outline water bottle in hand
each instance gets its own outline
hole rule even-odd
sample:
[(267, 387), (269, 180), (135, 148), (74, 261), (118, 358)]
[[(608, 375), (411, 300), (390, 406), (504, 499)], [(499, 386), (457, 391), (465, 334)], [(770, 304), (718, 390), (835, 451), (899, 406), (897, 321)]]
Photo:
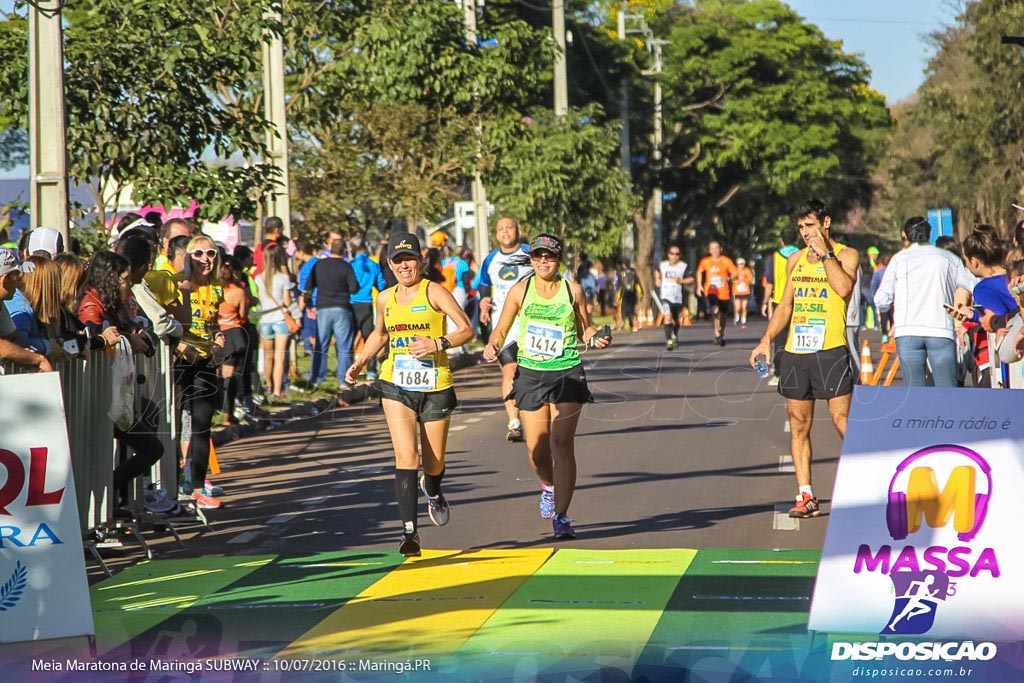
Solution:
[(758, 374), (761, 379), (768, 379), (770, 372), (766, 357), (764, 354), (760, 354), (755, 357), (755, 368)]

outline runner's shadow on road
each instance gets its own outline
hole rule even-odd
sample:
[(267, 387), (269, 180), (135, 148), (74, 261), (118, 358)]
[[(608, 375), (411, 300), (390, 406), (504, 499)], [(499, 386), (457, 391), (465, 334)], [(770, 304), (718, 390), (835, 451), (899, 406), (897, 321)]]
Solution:
[(578, 434), (579, 437), (590, 436), (603, 436), (612, 434), (627, 433), (631, 434), (651, 432), (665, 432), (695, 429), (727, 427), (735, 424), (735, 420), (712, 420), (698, 423), (674, 423), (668, 422), (661, 424), (638, 426), (626, 426), (619, 429), (590, 431)]
[[(649, 533), (708, 529), (717, 525), (721, 522), (741, 517), (767, 514), (775, 511), (774, 505), (770, 504), (682, 510), (653, 516), (619, 521), (605, 521), (589, 524), (582, 520), (576, 520), (573, 525), (579, 537), (572, 540), (554, 540), (549, 533), (535, 540), (501, 540), (488, 544), (471, 546), (475, 549), (502, 548), (525, 548), (542, 546), (587, 548), (588, 541), (607, 538), (632, 537), (640, 533)], [(823, 512), (822, 517), (828, 516)]]

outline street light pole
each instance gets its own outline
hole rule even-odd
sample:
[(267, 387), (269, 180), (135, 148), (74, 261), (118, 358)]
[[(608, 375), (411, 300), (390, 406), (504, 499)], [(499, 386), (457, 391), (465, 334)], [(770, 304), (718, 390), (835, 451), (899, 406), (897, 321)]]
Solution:
[[(281, 183), (269, 192), (266, 199), (267, 216), (278, 216), (283, 221), (283, 235), (291, 236), (290, 223), (289, 162), (287, 123), (285, 101), (285, 80), (284, 73), (283, 38), (277, 33), (266, 37), (263, 44), (263, 75), (265, 115), (272, 128), (268, 136), (268, 155), (270, 160), (280, 173), (276, 179)], [(280, 24), (282, 15), (273, 11), (269, 16)], [(262, 226), (257, 226), (257, 236), (262, 239)]]
[(29, 65), (30, 209), (31, 227), (48, 226), (62, 232), (65, 245), (69, 245), (66, 123), (64, 95), (61, 14), (63, 0), (39, 0), (29, 4), (28, 15)]

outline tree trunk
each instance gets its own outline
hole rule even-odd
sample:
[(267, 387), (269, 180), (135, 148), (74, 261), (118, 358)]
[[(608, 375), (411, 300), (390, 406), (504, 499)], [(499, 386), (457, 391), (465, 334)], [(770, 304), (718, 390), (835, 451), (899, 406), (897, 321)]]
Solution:
[(649, 307), (649, 296), (653, 286), (653, 279), (651, 259), (653, 251), (654, 233), (654, 201), (652, 196), (647, 200), (644, 212), (634, 214), (634, 220), (637, 230), (637, 245), (635, 251), (635, 261), (634, 266), (639, 278), (645, 295), (642, 300), (638, 302), (638, 310), (646, 311)]

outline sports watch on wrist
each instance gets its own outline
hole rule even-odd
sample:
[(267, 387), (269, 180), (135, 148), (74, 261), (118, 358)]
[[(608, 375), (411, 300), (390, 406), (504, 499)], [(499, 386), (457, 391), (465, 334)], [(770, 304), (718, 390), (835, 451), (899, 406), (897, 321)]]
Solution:
[(441, 349), (443, 351), (450, 349), (452, 344), (448, 338), (444, 336), (439, 338)]

